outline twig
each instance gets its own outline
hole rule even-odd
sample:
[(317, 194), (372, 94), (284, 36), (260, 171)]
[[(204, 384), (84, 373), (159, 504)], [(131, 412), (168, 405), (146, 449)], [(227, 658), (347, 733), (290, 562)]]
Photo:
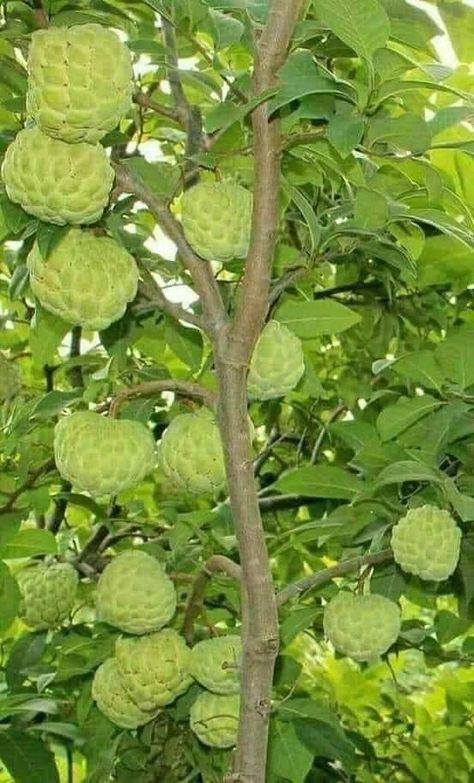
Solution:
[(116, 417), (121, 406), (125, 401), (138, 397), (156, 396), (165, 391), (170, 391), (185, 397), (199, 399), (210, 408), (214, 408), (217, 403), (217, 399), (216, 395), (213, 391), (195, 383), (170, 379), (151, 381), (142, 383), (135, 386), (128, 387), (120, 391), (111, 401), (109, 405), (109, 413), (111, 417)]
[(166, 49), (166, 60), (168, 79), (170, 86), (171, 92), (176, 109), (183, 123), (187, 123), (190, 106), (185, 95), (181, 82), (179, 71), (179, 66), (175, 34), (173, 24), (162, 15), (161, 20), (164, 44)]
[(225, 556), (218, 555), (214, 555), (202, 566), (194, 582), (192, 591), (187, 603), (183, 625), (183, 634), (188, 644), (192, 644), (193, 638), (194, 622), (203, 609), (204, 601), (204, 595), (208, 584), (211, 579), (213, 574), (217, 572), (223, 572), (232, 579), (239, 582), (241, 578), (241, 569), (239, 565)]
[(322, 444), (327, 433), (329, 427), (334, 421), (347, 407), (345, 404), (341, 403), (332, 411), (327, 421), (324, 423), (316, 440), (313, 448), (310, 460), (310, 464), (314, 464), (316, 461)]
[(307, 267), (303, 266), (300, 266), (288, 271), (272, 288), (269, 297), (269, 305), (271, 306), (276, 303), (284, 291), (293, 286), (295, 282), (296, 282), (305, 276), (309, 271)]
[(32, 4), (33, 6), (34, 13), (38, 27), (43, 29), (47, 29), (49, 25), (49, 20), (44, 8), (42, 0), (33, 0)]
[(0, 514), (6, 514), (12, 510), (17, 499), (24, 493), (34, 486), (38, 478), (44, 474), (46, 474), (55, 467), (55, 463), (54, 459), (49, 459), (33, 471), (32, 471), (21, 485), (9, 495), (8, 499), (0, 508)]
[(151, 110), (158, 114), (159, 114), (176, 123), (182, 124), (182, 115), (173, 108), (164, 106), (147, 95), (146, 93), (141, 92), (136, 94), (135, 93), (133, 100), (137, 105)]
[(151, 297), (148, 303), (135, 308), (135, 312), (142, 310), (158, 308), (175, 319), (189, 323), (201, 329), (203, 326), (201, 317), (185, 309), (178, 304), (171, 302), (165, 295), (161, 287), (149, 271), (141, 271), (146, 278), (146, 283), (144, 287), (144, 294)]

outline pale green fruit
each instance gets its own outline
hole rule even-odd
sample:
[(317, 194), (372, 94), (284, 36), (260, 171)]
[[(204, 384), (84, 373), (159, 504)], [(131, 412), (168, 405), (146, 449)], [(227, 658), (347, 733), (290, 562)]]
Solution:
[(163, 434), (159, 450), (160, 462), (164, 473), (174, 484), (193, 494), (205, 494), (214, 492), (221, 488), (225, 482), (225, 466), (219, 430), (211, 413), (202, 408), (199, 412), (182, 414), (174, 418)]
[(134, 729), (147, 723), (155, 717), (158, 711), (143, 711), (129, 697), (122, 683), (115, 658), (109, 658), (96, 670), (92, 684), (92, 696), (101, 712), (113, 723), (123, 728)]
[(112, 31), (96, 24), (85, 24), (66, 28), (54, 27), (34, 32), (31, 38), (28, 60), (28, 78), (27, 111), (44, 133), (67, 142), (97, 142), (109, 131), (114, 128), (131, 107), (133, 74), (129, 49)]
[(21, 596), (19, 615), (26, 625), (36, 630), (41, 629), (56, 628), (69, 617), (74, 605), (78, 583), (78, 575), (73, 566), (67, 563), (59, 563), (45, 564), (41, 564), (26, 568), (17, 575)]
[(91, 411), (78, 411), (69, 416), (62, 418), (55, 426), (54, 448), (56, 465), (62, 477), (71, 482), (76, 490), (88, 492), (94, 496), (117, 494), (136, 485), (149, 473), (153, 470), (155, 462), (155, 445), (152, 435), (145, 425), (139, 422), (130, 420), (116, 420)]
[(285, 326), (276, 321), (270, 321), (265, 326), (258, 340), (251, 360), (247, 383), (249, 399), (266, 400), (283, 396), (295, 388), (303, 375), (305, 370), (303, 347), (300, 339)]
[(7, 149), (1, 172), (9, 200), (21, 205), (25, 211), (41, 220), (60, 225), (71, 224), (75, 225), (94, 223), (100, 218), (107, 203), (114, 179), (114, 173), (104, 148), (98, 144), (94, 145), (85, 143), (69, 144), (45, 135), (37, 128), (27, 128), (20, 131)]
[(441, 581), (447, 579), (455, 570), (460, 555), (461, 532), (455, 521), (446, 510), (442, 510), (429, 504), (419, 508), (411, 509), (394, 527), (392, 531), (391, 545), (395, 560), (404, 571), (418, 576), (425, 580)]
[(396, 640), (400, 632), (401, 622), (399, 606), (392, 601), (378, 594), (368, 595), (355, 595), (345, 592), (341, 592), (325, 607), (324, 616), (324, 630), (328, 639), (338, 651), (358, 661), (368, 661), (381, 655), (387, 651)]
[(252, 205), (252, 194), (240, 185), (229, 182), (212, 183), (204, 182), (196, 185), (184, 193), (182, 200), (182, 225), (187, 240), (196, 253), (205, 259), (224, 262), (236, 258), (244, 258), (247, 254), (250, 240)]
[(228, 695), (218, 695), (208, 692), (202, 692), (197, 698), (190, 709), (190, 727), (201, 742), (209, 746), (219, 748), (228, 748), (234, 746), (237, 741), (237, 737), (239, 716), (240, 698), (238, 694)]
[(21, 389), (21, 373), (17, 364), (10, 360), (0, 353), (0, 403), (3, 402), (8, 401), (17, 396)]
[(143, 710), (152, 710), (169, 704), (188, 689), (192, 681), (189, 673), (189, 650), (184, 640), (175, 630), (167, 628), (156, 633), (139, 637), (119, 638), (116, 643), (115, 652), (122, 682), (131, 699)]
[(173, 584), (158, 561), (147, 553), (137, 550), (127, 550), (114, 558), (107, 566), (101, 575), (98, 584), (96, 601), (97, 619), (132, 634), (143, 634), (161, 629), (174, 615), (176, 608), (176, 592)]
[(195, 679), (208, 690), (218, 694), (229, 694), (238, 693), (240, 688), (240, 661), (242, 649), (240, 636), (235, 635), (204, 640), (196, 644), (191, 651), (190, 662), (190, 672)]
[(42, 256), (38, 244), (34, 245), (27, 258), (31, 288), (43, 307), (69, 323), (93, 330), (103, 330), (124, 315), (127, 304), (135, 298), (138, 284), (138, 270), (134, 258), (112, 238), (97, 235), (74, 227), (53, 249), (45, 261)]

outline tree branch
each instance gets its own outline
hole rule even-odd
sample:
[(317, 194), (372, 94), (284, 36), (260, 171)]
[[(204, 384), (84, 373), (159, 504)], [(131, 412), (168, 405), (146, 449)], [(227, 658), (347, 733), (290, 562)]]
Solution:
[(49, 20), (47, 15), (44, 9), (43, 0), (33, 0), (32, 4), (33, 6), (34, 13), (38, 27), (43, 29), (47, 29), (49, 25)]
[(187, 123), (189, 113), (191, 108), (188, 102), (183, 89), (179, 72), (179, 65), (174, 27), (172, 23), (162, 15), (161, 20), (163, 35), (163, 39), (166, 51), (166, 62), (168, 78), (173, 99), (177, 112), (180, 116), (183, 123)]
[(134, 95), (133, 100), (137, 105), (147, 109), (149, 109), (178, 124), (182, 124), (182, 117), (180, 112), (178, 112), (173, 108), (168, 107), (161, 104), (150, 97), (145, 93), (141, 92)]
[(33, 487), (39, 477), (47, 473), (55, 467), (55, 463), (54, 459), (49, 459), (44, 463), (30, 473), (21, 485), (9, 495), (8, 499), (0, 508), (0, 515), (8, 513), (12, 510), (17, 499), (24, 493)]
[(194, 383), (172, 379), (161, 380), (145, 382), (134, 386), (128, 387), (122, 390), (113, 398), (109, 404), (109, 412), (111, 417), (116, 417), (121, 406), (126, 401), (138, 397), (151, 396), (155, 396), (160, 394), (165, 391), (170, 391), (185, 397), (199, 399), (210, 408), (214, 409), (217, 403), (217, 399), (216, 395), (213, 391), (202, 386)]
[(148, 309), (160, 309), (168, 315), (177, 320), (183, 321), (203, 329), (203, 323), (201, 317), (168, 300), (159, 284), (148, 270), (142, 271), (146, 278), (146, 283), (141, 289), (146, 296), (149, 296), (149, 302), (134, 308), (134, 312), (145, 311)]
[(218, 555), (214, 555), (202, 566), (194, 582), (193, 588), (187, 603), (183, 625), (183, 634), (188, 644), (192, 644), (193, 638), (194, 625), (195, 621), (202, 611), (204, 604), (204, 595), (208, 584), (214, 573), (219, 572), (225, 573), (230, 578), (240, 582), (241, 576), (241, 570), (240, 566), (225, 556)]

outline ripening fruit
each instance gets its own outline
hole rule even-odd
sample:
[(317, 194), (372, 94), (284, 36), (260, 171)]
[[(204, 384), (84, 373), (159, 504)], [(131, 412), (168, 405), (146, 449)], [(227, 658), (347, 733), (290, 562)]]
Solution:
[(187, 240), (196, 253), (205, 259), (224, 262), (237, 258), (244, 258), (247, 254), (250, 240), (252, 205), (252, 194), (240, 185), (230, 182), (211, 183), (203, 181), (185, 192), (182, 199), (182, 225)]
[(73, 608), (78, 584), (78, 575), (73, 566), (67, 563), (55, 563), (49, 564), (43, 563), (26, 568), (17, 575), (21, 596), (19, 615), (26, 625), (36, 630), (55, 628), (68, 618)]
[(100, 218), (107, 203), (114, 179), (114, 173), (104, 148), (98, 144), (93, 145), (85, 143), (69, 144), (45, 135), (37, 128), (27, 128), (20, 131), (7, 149), (1, 172), (9, 200), (21, 205), (25, 211), (41, 220), (60, 225), (70, 224), (74, 225), (94, 223)]
[(42, 256), (38, 244), (34, 245), (27, 258), (31, 288), (43, 307), (71, 324), (93, 330), (103, 330), (124, 315), (127, 304), (135, 298), (138, 284), (138, 270), (134, 258), (113, 239), (72, 227), (54, 248), (45, 261)]
[(442, 510), (430, 505), (426, 505), (422, 507), (411, 509), (394, 527), (392, 531), (391, 545), (395, 560), (404, 571), (415, 575), (425, 580), (441, 581), (447, 579), (455, 570), (460, 555), (461, 532), (455, 521), (446, 510)]
[(148, 553), (137, 550), (127, 550), (114, 558), (107, 566), (101, 575), (97, 586), (96, 607), (97, 619), (132, 634), (143, 634), (161, 629), (174, 615), (176, 608), (176, 592), (173, 584), (158, 561)]
[(0, 353), (0, 403), (8, 401), (17, 396), (21, 389), (21, 373), (17, 364), (10, 360)]
[(132, 91), (132, 67), (129, 49), (112, 31), (96, 24), (85, 24), (66, 28), (51, 28), (34, 32), (31, 38), (28, 60), (28, 78), (27, 111), (44, 133), (67, 142), (97, 142), (109, 131), (114, 128), (131, 107)]
[(295, 388), (305, 371), (303, 348), (300, 339), (285, 326), (276, 321), (270, 321), (265, 326), (258, 340), (251, 360), (247, 383), (249, 399), (266, 400), (283, 396)]
[(113, 723), (123, 728), (134, 729), (147, 723), (157, 715), (157, 710), (150, 712), (141, 710), (129, 697), (121, 681), (116, 660), (115, 658), (109, 658), (96, 670), (92, 683), (92, 696), (101, 712)]
[(383, 596), (377, 594), (369, 595), (355, 595), (346, 592), (342, 592), (326, 605), (324, 613), (324, 630), (327, 637), (336, 650), (358, 661), (368, 661), (381, 655), (387, 651), (396, 640), (399, 634), (401, 625), (400, 611), (397, 604)]
[(201, 742), (211, 747), (226, 748), (234, 746), (237, 741), (240, 699), (239, 694), (227, 695), (218, 695), (208, 692), (202, 692), (197, 698), (190, 709), (190, 727)]
[(199, 642), (192, 648), (190, 658), (190, 672), (195, 679), (208, 690), (218, 694), (229, 694), (238, 693), (240, 688), (240, 659), (242, 650), (240, 637), (236, 635), (208, 639)]
[(169, 704), (188, 689), (192, 681), (189, 673), (189, 650), (183, 638), (175, 630), (167, 628), (159, 632), (139, 637), (119, 638), (116, 643), (115, 653), (122, 682), (131, 699), (143, 710), (150, 711)]
[(54, 449), (57, 468), (63, 478), (71, 482), (76, 490), (88, 492), (94, 496), (117, 494), (137, 484), (155, 467), (155, 445), (151, 432), (140, 422), (125, 419), (119, 420), (102, 416), (94, 411), (79, 411), (59, 420), (55, 427)]

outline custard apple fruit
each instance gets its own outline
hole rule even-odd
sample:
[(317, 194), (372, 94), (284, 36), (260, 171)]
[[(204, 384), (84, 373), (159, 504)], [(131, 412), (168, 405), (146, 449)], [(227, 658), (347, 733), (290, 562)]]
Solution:
[(0, 403), (10, 400), (16, 396), (21, 391), (21, 375), (19, 367), (13, 362), (0, 353)]
[(58, 627), (70, 614), (74, 605), (78, 583), (78, 575), (73, 566), (67, 563), (56, 563), (49, 564), (43, 563), (26, 568), (17, 575), (21, 596), (19, 615), (26, 625), (36, 630), (54, 628)]
[(62, 477), (71, 482), (75, 489), (88, 492), (94, 496), (117, 494), (137, 484), (155, 467), (155, 444), (151, 433), (142, 423), (130, 420), (116, 420), (91, 411), (78, 411), (60, 420), (55, 427), (54, 448), (56, 465)]
[(237, 258), (244, 258), (247, 254), (250, 240), (252, 205), (252, 194), (240, 185), (229, 182), (214, 183), (204, 182), (196, 185), (184, 193), (182, 200), (182, 225), (187, 240), (196, 253), (205, 259), (224, 262)]
[(44, 308), (71, 324), (93, 330), (102, 330), (123, 316), (127, 304), (135, 298), (138, 282), (138, 270), (134, 258), (113, 239), (73, 227), (53, 249), (45, 262), (36, 243), (28, 255), (27, 263), (30, 274), (30, 282), (33, 292)]
[(324, 616), (324, 630), (327, 637), (336, 650), (358, 661), (368, 661), (381, 655), (387, 651), (396, 640), (399, 634), (401, 625), (400, 611), (397, 604), (383, 596), (377, 594), (369, 595), (355, 595), (345, 592), (341, 592), (325, 607)]
[(156, 716), (157, 710), (149, 712), (140, 709), (129, 697), (122, 683), (115, 658), (109, 658), (96, 670), (92, 683), (92, 696), (101, 712), (112, 722), (118, 726), (128, 729), (134, 729), (149, 722)]
[(94, 145), (85, 143), (69, 144), (45, 135), (37, 128), (27, 128), (20, 131), (7, 149), (1, 171), (7, 194), (10, 200), (21, 205), (26, 212), (44, 221), (60, 225), (71, 224), (75, 225), (94, 223), (100, 218), (107, 203), (114, 179), (114, 173), (104, 148), (98, 144)]
[(189, 650), (183, 638), (175, 630), (167, 628), (156, 633), (139, 637), (119, 638), (116, 643), (115, 650), (120, 676), (126, 690), (130, 697), (142, 710), (150, 711), (169, 704), (188, 689), (192, 681), (189, 672)]
[(218, 748), (228, 748), (236, 745), (237, 739), (239, 716), (240, 698), (238, 694), (228, 695), (216, 695), (206, 691), (199, 694), (192, 706), (190, 712), (190, 727), (200, 741), (206, 745)]
[(229, 694), (238, 693), (240, 688), (240, 674), (239, 669), (242, 650), (240, 637), (236, 635), (227, 636), (209, 639), (198, 642), (192, 649), (190, 657), (190, 672), (195, 679), (208, 690), (218, 694)]
[(305, 369), (303, 349), (300, 339), (285, 326), (276, 321), (270, 321), (265, 326), (258, 340), (251, 360), (247, 383), (249, 399), (266, 400), (283, 396), (295, 388), (303, 375)]
[(27, 112), (44, 133), (70, 143), (84, 142), (95, 143), (116, 126), (121, 119), (130, 109), (132, 97), (132, 67), (129, 49), (112, 31), (96, 24), (86, 24), (65, 28), (52, 28), (33, 32), (28, 59)]
[(394, 527), (392, 531), (391, 544), (395, 560), (403, 570), (426, 580), (441, 581), (447, 579), (455, 570), (460, 555), (461, 532), (455, 521), (448, 512), (430, 505), (426, 505), (422, 507), (411, 509)]
[(109, 563), (101, 575), (98, 583), (96, 601), (97, 619), (116, 627), (128, 633), (140, 635), (161, 629), (174, 615), (176, 608), (176, 592), (173, 584), (158, 561), (147, 553), (137, 550), (127, 550), (116, 557)]

